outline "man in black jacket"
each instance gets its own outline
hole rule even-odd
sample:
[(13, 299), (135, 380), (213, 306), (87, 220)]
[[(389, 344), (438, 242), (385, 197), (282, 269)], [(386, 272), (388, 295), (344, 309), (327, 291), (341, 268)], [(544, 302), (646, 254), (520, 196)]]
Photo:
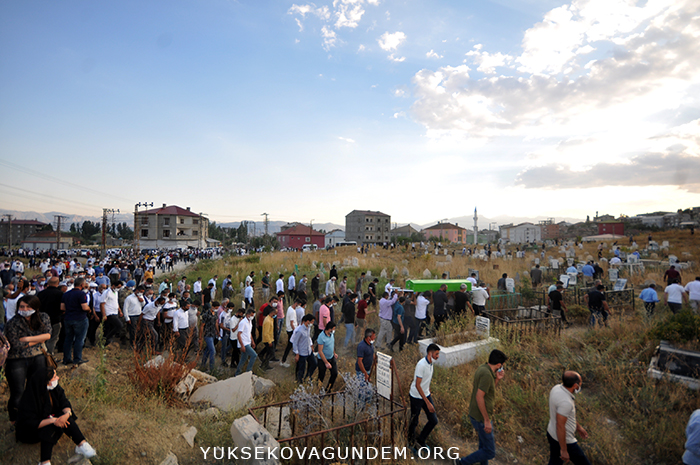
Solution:
[(47, 352), (53, 355), (55, 346), (58, 339), (62, 324), (63, 317), (63, 313), (60, 308), (63, 294), (59, 287), (59, 278), (53, 277), (48, 280), (46, 288), (37, 295), (41, 302), (41, 311), (49, 315), (52, 326), (51, 338), (46, 343)]

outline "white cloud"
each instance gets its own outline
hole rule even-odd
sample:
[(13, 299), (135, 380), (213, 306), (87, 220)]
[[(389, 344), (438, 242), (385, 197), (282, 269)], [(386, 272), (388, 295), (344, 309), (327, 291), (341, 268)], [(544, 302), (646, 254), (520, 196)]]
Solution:
[(395, 57), (393, 53), (388, 56), (388, 57), (391, 61), (396, 62), (401, 62), (405, 61), (406, 58), (404, 57)]
[(293, 4), (288, 11), (288, 14), (297, 14), (305, 18), (307, 14), (311, 14), (323, 20), (329, 20), (331, 16), (330, 12), (327, 6), (324, 6), (317, 8), (316, 5), (312, 4), (301, 5)]
[(385, 51), (395, 51), (399, 45), (401, 45), (406, 39), (405, 33), (398, 31), (394, 33), (389, 33), (387, 30), (378, 40), (379, 46)]
[(298, 18), (295, 18), (295, 20), (299, 28), (299, 31), (302, 32), (303, 32), (304, 28), (302, 23), (301, 22)]
[(393, 118), (396, 119), (400, 118), (401, 117), (405, 117), (405, 112), (401, 111), (402, 112), (397, 112), (393, 114)]
[(401, 89), (395, 89), (394, 94), (397, 97), (402, 97), (406, 96), (406, 94), (405, 90)]
[(363, 44), (360, 44), (358, 48), (358, 52), (361, 52), (365, 51), (366, 48), (365, 47)]
[(504, 66), (508, 63), (512, 62), (513, 57), (503, 54), (499, 52), (495, 54), (489, 54), (489, 52), (481, 51), (482, 45), (478, 44), (474, 46), (474, 50), (467, 52), (466, 56), (472, 57), (472, 61), (479, 65), (477, 69), (479, 71), (487, 74), (491, 74), (495, 73), (495, 68)]
[[(342, 0), (337, 8), (335, 15), (337, 19), (335, 26), (339, 30), (341, 27), (356, 28), (365, 12), (365, 11), (362, 7), (362, 1)], [(338, 0), (334, 1), (334, 8), (339, 3)]]
[(443, 58), (443, 56), (438, 54), (431, 49), (430, 51), (426, 53), (426, 57), (429, 58), (435, 58), (439, 59)]
[(331, 47), (335, 47), (337, 41), (337, 37), (336, 32), (332, 30), (327, 26), (323, 26), (322, 31), (321, 29), (321, 34), (323, 38), (323, 46), (324, 50), (329, 51)]
[(340, 136), (339, 135), (338, 139), (345, 142), (350, 143), (354, 143), (357, 142), (353, 139)]

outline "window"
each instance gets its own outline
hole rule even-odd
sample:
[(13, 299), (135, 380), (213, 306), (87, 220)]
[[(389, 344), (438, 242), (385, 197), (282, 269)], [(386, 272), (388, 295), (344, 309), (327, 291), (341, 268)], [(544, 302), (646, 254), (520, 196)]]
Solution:
[(310, 237), (306, 237), (305, 240), (305, 242), (309, 243), (311, 242), (311, 238)]
[(193, 236), (198, 236), (199, 231), (195, 230), (193, 230), (192, 233)]
[(141, 232), (141, 237), (144, 238), (148, 238), (148, 229), (142, 229)]
[(199, 220), (197, 219), (193, 219), (193, 223), (194, 225), (198, 225), (199, 224)]
[(169, 238), (170, 236), (170, 232), (172, 232), (168, 229), (164, 229), (162, 232), (163, 234), (162, 233), (163, 238)]
[(179, 222), (180, 224), (184, 224), (185, 223), (183, 218), (180, 218)]
[(148, 216), (142, 216), (141, 219), (141, 225), (146, 226), (149, 224), (149, 220)]
[(170, 218), (164, 218), (164, 226), (169, 226), (170, 224)]

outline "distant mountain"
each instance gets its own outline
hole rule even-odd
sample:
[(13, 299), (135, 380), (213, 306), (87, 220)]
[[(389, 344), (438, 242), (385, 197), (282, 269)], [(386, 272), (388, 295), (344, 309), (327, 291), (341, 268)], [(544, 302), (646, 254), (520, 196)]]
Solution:
[[(50, 224), (56, 229), (56, 220), (55, 215), (60, 215), (64, 217), (61, 221), (61, 230), (67, 230), (70, 228), (71, 223), (78, 223), (82, 224), (85, 221), (98, 222), (99, 224), (102, 220), (101, 216), (95, 216), (73, 215), (55, 211), (42, 213), (31, 211), (17, 211), (0, 209), (0, 214), (4, 215), (9, 214), (13, 216), (13, 219), (31, 219)], [(113, 218), (111, 214), (107, 217), (109, 222), (121, 223), (125, 222), (132, 227), (134, 219), (133, 213), (115, 213)]]

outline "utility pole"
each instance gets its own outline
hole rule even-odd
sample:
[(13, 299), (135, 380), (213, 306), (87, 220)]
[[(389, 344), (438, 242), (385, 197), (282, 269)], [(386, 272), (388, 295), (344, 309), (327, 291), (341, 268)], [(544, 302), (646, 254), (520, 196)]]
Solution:
[(12, 250), (12, 215), (10, 214), (6, 214), (2, 216), (4, 216), (8, 218), (8, 243), (10, 251)]
[(101, 244), (102, 256), (104, 258), (106, 255), (106, 237), (107, 221), (107, 217), (108, 213), (112, 213), (119, 212), (119, 210), (103, 208), (102, 226), (101, 237), (102, 240)]
[(314, 219), (311, 219), (310, 222), (310, 228), (312, 232), (313, 230), (313, 223)]
[(477, 212), (477, 208), (475, 207), (473, 220), (474, 218), (474, 233), (473, 242), (475, 246), (477, 245), (478, 237), (478, 227), (477, 223), (478, 219)]
[(267, 237), (268, 233), (268, 213), (264, 213), (260, 215), (265, 217), (264, 224), (265, 230), (265, 234)]
[(200, 249), (202, 249), (202, 240), (204, 228), (203, 221), (203, 216), (205, 213), (200, 212), (199, 215), (199, 240), (198, 244)]
[(145, 202), (140, 202), (135, 204), (134, 217), (134, 241), (133, 239), (134, 250), (137, 255), (140, 251), (140, 247), (139, 243), (140, 237), (140, 231), (136, 228), (138, 228), (138, 208), (143, 207), (147, 208), (149, 207), (153, 207), (153, 202), (149, 203)]
[(56, 247), (57, 253), (60, 248), (61, 244), (61, 220), (63, 219), (67, 219), (67, 217), (65, 216), (58, 215), (54, 215), (55, 218), (57, 223), (57, 240)]

